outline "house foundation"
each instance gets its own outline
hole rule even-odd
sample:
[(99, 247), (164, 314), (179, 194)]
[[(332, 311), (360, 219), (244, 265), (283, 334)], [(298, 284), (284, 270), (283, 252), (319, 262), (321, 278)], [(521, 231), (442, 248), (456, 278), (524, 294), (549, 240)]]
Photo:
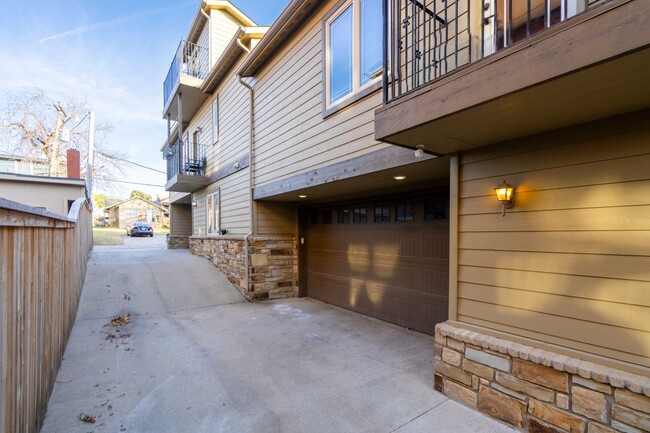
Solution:
[(181, 236), (169, 235), (167, 238), (167, 249), (189, 249), (189, 236)]
[[(248, 250), (244, 236), (222, 236), (218, 237), (192, 236), (189, 241), (191, 253), (209, 259), (243, 295), (248, 301), (294, 297), (298, 296), (298, 258), (296, 240), (292, 237), (248, 237)], [(246, 254), (248, 254), (248, 285), (246, 279)]]
[(585, 433), (650, 432), (650, 379), (593, 363), (455, 327), (446, 322), (436, 326), (435, 339), (435, 389), (455, 400), (524, 431), (532, 433)]

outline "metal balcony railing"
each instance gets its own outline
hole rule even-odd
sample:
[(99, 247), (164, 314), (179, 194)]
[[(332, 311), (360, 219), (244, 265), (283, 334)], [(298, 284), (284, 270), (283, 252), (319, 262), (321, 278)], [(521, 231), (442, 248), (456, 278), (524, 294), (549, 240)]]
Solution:
[(167, 180), (169, 180), (178, 174), (200, 176), (205, 176), (206, 170), (206, 146), (199, 143), (188, 143), (184, 141), (177, 140), (173, 145), (166, 148), (163, 153), (163, 158), (167, 160)]
[(607, 0), (384, 0), (384, 100), (385, 104), (421, 86), (436, 80), (463, 66), (476, 62), (502, 49), (517, 43), (541, 31), (605, 2)]
[(209, 49), (184, 40), (181, 40), (163, 85), (164, 97), (164, 107), (166, 107), (169, 99), (172, 95), (180, 79), (180, 75), (184, 75), (197, 78), (202, 80), (206, 77), (209, 71)]

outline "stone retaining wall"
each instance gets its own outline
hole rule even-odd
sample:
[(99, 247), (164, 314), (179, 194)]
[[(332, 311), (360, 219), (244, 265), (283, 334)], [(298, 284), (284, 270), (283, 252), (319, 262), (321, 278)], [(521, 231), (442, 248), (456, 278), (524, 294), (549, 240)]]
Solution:
[(650, 432), (650, 379), (588, 362), (462, 329), (444, 323), (436, 326), (435, 341), (435, 389), (449, 397), (520, 429), (532, 433), (631, 433)]
[(190, 240), (190, 249), (193, 254), (208, 258), (248, 300), (273, 299), (298, 296), (298, 267), (297, 246), (293, 237), (249, 237), (248, 242), (249, 266), (249, 284), (246, 288), (245, 241), (244, 236), (225, 236), (215, 237), (193, 236)]
[(169, 235), (167, 238), (167, 249), (189, 249), (189, 236), (179, 236)]

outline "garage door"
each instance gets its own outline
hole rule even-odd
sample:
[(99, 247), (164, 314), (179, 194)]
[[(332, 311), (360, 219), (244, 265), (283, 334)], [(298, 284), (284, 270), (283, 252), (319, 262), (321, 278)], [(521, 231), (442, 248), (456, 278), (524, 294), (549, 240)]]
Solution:
[(332, 206), (308, 210), (305, 216), (307, 221), (306, 251), (307, 255), (307, 290), (308, 296), (380, 319), (432, 335), (435, 324), (447, 320), (448, 290), (448, 254), (449, 248), (448, 201), (446, 197), (424, 197), (399, 200), (376, 200), (372, 202)]

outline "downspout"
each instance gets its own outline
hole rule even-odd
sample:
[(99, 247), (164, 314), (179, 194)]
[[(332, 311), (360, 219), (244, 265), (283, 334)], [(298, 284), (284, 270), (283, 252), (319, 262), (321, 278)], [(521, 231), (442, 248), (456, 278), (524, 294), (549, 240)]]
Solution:
[[(254, 91), (252, 86), (243, 80), (242, 74), (238, 74), (238, 79), (241, 84), (249, 90), (249, 148), (248, 152), (249, 166), (249, 193), (250, 231), (244, 236), (245, 246), (245, 273), (246, 291), (248, 291), (250, 287), (249, 247), (249, 237), (255, 232), (253, 194), (253, 164), (254, 135), (253, 131), (254, 125)], [(248, 54), (250, 54), (250, 50), (242, 43), (240, 38), (236, 39), (238, 46)]]

